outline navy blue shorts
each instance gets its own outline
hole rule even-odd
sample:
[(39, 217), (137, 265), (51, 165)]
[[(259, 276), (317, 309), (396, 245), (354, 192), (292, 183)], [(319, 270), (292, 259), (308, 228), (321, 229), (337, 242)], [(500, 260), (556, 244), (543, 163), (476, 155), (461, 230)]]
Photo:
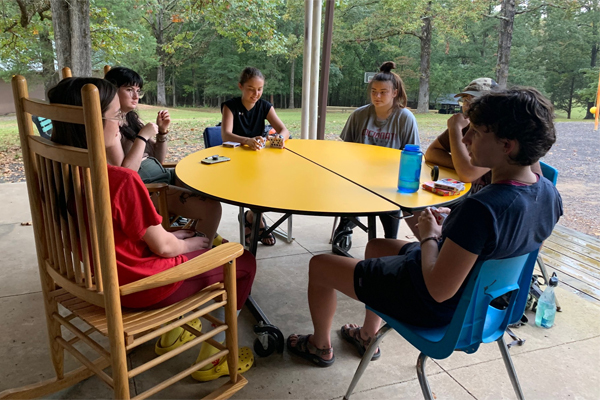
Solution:
[(427, 291), (420, 273), (415, 273), (416, 269), (421, 269), (420, 246), (419, 242), (415, 242), (404, 245), (398, 255), (364, 260), (357, 264), (354, 273), (354, 290), (359, 300), (374, 309), (405, 323), (417, 326), (432, 327), (444, 325), (449, 322), (448, 318), (440, 318), (436, 305), (431, 303), (432, 299)]

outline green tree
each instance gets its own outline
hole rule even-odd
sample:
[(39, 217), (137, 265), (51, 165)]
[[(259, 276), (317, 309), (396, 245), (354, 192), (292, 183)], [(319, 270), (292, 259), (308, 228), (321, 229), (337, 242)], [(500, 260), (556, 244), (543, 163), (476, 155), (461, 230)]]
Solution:
[(278, 16), (275, 12), (280, 1), (268, 0), (256, 0), (251, 2), (232, 0), (221, 1), (207, 0), (190, 1), (186, 0), (138, 0), (138, 6), (146, 13), (143, 17), (149, 27), (156, 41), (156, 52), (158, 57), (157, 80), (157, 104), (166, 106), (165, 87), (165, 69), (176, 60), (175, 54), (186, 49), (190, 49), (200, 30), (207, 23), (222, 36), (233, 39), (240, 51), (248, 44), (258, 47), (274, 49), (278, 47), (279, 36), (274, 28)]

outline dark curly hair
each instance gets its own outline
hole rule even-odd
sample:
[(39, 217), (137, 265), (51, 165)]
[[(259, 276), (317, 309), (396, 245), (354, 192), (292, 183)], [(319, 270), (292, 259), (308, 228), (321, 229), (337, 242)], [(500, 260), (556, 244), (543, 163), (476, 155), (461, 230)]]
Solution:
[[(142, 77), (136, 72), (131, 69), (124, 67), (114, 67), (106, 73), (104, 78), (113, 84), (118, 88), (125, 86), (136, 86), (140, 89), (142, 89), (144, 83)], [(144, 126), (144, 124), (135, 110), (133, 110), (126, 113), (126, 124), (120, 127), (121, 134), (127, 139), (133, 142), (140, 131)]]
[(500, 139), (516, 140), (519, 144), (519, 152), (511, 158), (513, 163), (524, 166), (533, 164), (546, 154), (556, 141), (556, 130), (553, 122), (554, 114), (554, 108), (550, 101), (541, 94), (537, 89), (528, 87), (515, 87), (501, 91), (489, 93), (473, 100), (468, 111), (470, 122), (475, 125), (484, 126), (495, 134)]

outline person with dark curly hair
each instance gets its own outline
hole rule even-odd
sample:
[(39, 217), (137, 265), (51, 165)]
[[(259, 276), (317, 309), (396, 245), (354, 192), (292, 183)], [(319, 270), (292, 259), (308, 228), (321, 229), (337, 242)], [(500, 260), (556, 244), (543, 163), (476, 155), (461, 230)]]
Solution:
[[(434, 140), (425, 152), (425, 158), (428, 163), (448, 168), (454, 169), (460, 181), (472, 183), (470, 194), (476, 193), (491, 182), (491, 174), (490, 169), (476, 166), (471, 163), (466, 147), (462, 141), (463, 137), (469, 129), (469, 122), (468, 113), (472, 102), (483, 95), (499, 90), (499, 85), (491, 78), (484, 77), (475, 79), (468, 84), (462, 91), (455, 96), (461, 106), (462, 113), (455, 114), (447, 120), (447, 129)], [(538, 162), (532, 164), (532, 169), (535, 173), (542, 174), (541, 169)]]
[[(408, 242), (403, 240), (375, 239), (368, 243), (364, 260), (328, 255), (317, 255), (311, 259), (309, 269), (308, 301), (315, 333), (307, 335), (292, 334), (287, 341), (289, 351), (322, 367), (331, 366), (334, 361), (330, 335), (338, 291), (396, 319), (415, 326), (430, 327), (446, 326), (451, 321), (471, 270), (478, 260), (501, 259), (519, 256), (535, 251), (551, 233), (562, 213), (562, 203), (559, 193), (551, 182), (532, 171), (531, 166), (546, 154), (556, 140), (556, 133), (553, 122), (553, 105), (534, 88), (516, 88), (482, 96), (473, 101), (468, 112), (470, 126), (462, 140), (473, 165), (491, 170), (492, 182), (477, 193), (466, 198), (451, 211), (441, 226), (435, 219), (435, 212), (428, 208), (421, 213), (418, 223), (421, 238), (420, 242)], [(341, 336), (354, 344), (361, 356), (380, 327), (381, 319), (374, 313), (367, 310), (363, 326), (352, 330), (342, 327)], [(380, 358), (381, 352), (378, 348), (372, 359)]]
[[(200, 195), (189, 190), (176, 178), (174, 168), (164, 168), (162, 164), (167, 154), (168, 134), (171, 121), (168, 110), (160, 110), (157, 114), (156, 123), (151, 122), (144, 124), (135, 110), (139, 101), (143, 96), (143, 78), (136, 72), (126, 67), (115, 67), (106, 73), (105, 79), (110, 82), (118, 88), (117, 95), (124, 118), (119, 128), (121, 146), (114, 146), (107, 149), (107, 158), (109, 163), (127, 168), (137, 172), (144, 183), (165, 183), (169, 185), (166, 198), (169, 212), (174, 215), (182, 216), (197, 221), (193, 228), (198, 232), (212, 239), (211, 245), (217, 245), (228, 242), (217, 233), (222, 213), (222, 208), (219, 202)], [(152, 197), (155, 202), (157, 197)]]

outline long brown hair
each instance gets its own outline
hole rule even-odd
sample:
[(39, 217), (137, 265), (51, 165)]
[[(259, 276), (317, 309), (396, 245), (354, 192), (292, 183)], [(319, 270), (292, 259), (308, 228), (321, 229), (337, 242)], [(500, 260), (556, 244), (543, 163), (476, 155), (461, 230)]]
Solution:
[(407, 97), (404, 84), (399, 75), (391, 71), (391, 70), (396, 68), (396, 64), (390, 60), (382, 64), (379, 69), (381, 71), (375, 75), (369, 83), (368, 88), (368, 93), (370, 94), (373, 81), (386, 82), (390, 82), (393, 89), (397, 90), (397, 95), (393, 100), (393, 104), (392, 108), (397, 109), (406, 107), (407, 103)]
[[(100, 103), (103, 116), (117, 93), (117, 88), (111, 83), (106, 80), (98, 78), (67, 78), (62, 80), (48, 92), (48, 98), (51, 103), (82, 106), (81, 88), (89, 83), (95, 85), (99, 91)], [(75, 124), (56, 121), (52, 121), (53, 127), (51, 139), (55, 143), (87, 149), (87, 141), (84, 125)]]
[[(50, 103), (70, 105), (78, 106), (82, 106), (81, 88), (90, 82), (98, 88), (102, 115), (104, 115), (116, 95), (117, 91), (116, 87), (106, 80), (97, 78), (67, 78), (62, 80), (55, 86), (48, 91), (48, 98)], [(51, 140), (58, 144), (87, 149), (87, 139), (84, 125), (62, 122), (52, 120), (53, 127)], [(57, 214), (53, 216), (58, 224), (62, 216), (66, 221), (67, 213), (75, 216), (75, 207), (73, 197), (74, 188), (73, 190), (72, 180), (67, 188), (63, 187), (63, 180), (59, 178), (56, 194), (56, 201), (58, 205)]]

